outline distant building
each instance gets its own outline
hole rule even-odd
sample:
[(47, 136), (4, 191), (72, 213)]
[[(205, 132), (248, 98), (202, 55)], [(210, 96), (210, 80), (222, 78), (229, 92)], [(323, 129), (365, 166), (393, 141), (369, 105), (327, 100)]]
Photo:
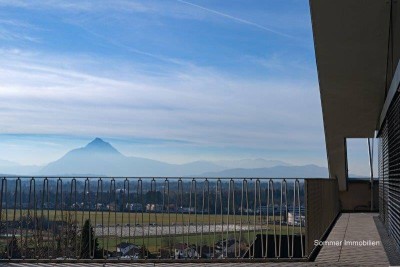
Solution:
[(101, 203), (96, 203), (95, 206), (95, 210), (103, 210), (103, 206), (105, 206)]
[(111, 202), (113, 203), (109, 203), (107, 206), (107, 209), (111, 211), (115, 211), (116, 209), (116, 203), (115, 202)]
[(201, 251), (201, 257), (204, 258), (211, 258), (213, 257), (214, 249), (213, 247), (205, 245), (203, 245), (200, 250), (200, 247), (199, 250), (199, 254)]
[(142, 204), (138, 203), (127, 203), (125, 207), (128, 211), (137, 212), (141, 212), (143, 211), (143, 207)]
[(195, 208), (193, 207), (179, 207), (177, 211), (180, 213), (195, 213)]
[(248, 208), (243, 208), (239, 207), (238, 211), (241, 212), (243, 212), (245, 214), (250, 213), (248, 214), (253, 214), (254, 210), (253, 212), (253, 209), (250, 208), (246, 209)]
[(150, 204), (150, 203), (146, 205), (146, 211), (149, 212), (162, 212), (163, 210), (163, 205), (157, 204)]
[(174, 204), (170, 204), (166, 206), (166, 211), (173, 212), (177, 211), (176, 210), (176, 205)]
[(80, 203), (73, 203), (71, 206), (72, 209), (77, 209), (81, 208), (81, 207)]
[(116, 250), (120, 255), (121, 256), (129, 256), (133, 257), (138, 256), (140, 249), (137, 245), (130, 243), (123, 242), (118, 245), (117, 246), (117, 250)]
[(200, 255), (199, 254), (197, 251), (195, 246), (189, 246), (185, 243), (176, 243), (174, 249), (174, 253), (175, 259), (190, 258), (196, 258)]
[(233, 258), (237, 256), (240, 256), (244, 254), (245, 250), (247, 250), (247, 244), (238, 240), (234, 238), (227, 238), (229, 239), (224, 239), (219, 241), (215, 244), (214, 251), (214, 257), (217, 258), (225, 258), (223, 257)]
[(298, 212), (292, 213), (294, 212), (288, 212), (287, 219), (287, 224), (293, 226), (291, 225), (300, 226), (305, 226), (305, 215), (301, 213), (299, 214)]

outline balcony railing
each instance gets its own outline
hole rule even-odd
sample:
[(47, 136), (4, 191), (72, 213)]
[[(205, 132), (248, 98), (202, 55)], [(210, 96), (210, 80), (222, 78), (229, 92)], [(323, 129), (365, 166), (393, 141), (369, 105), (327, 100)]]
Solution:
[[(313, 179), (229, 178), (157, 178), (53, 177), (5, 177), (1, 179), (0, 204), (0, 261), (53, 262), (78, 261), (119, 261), (123, 262), (142, 261), (194, 261), (259, 261), (282, 260), (307, 260), (312, 250), (312, 238), (320, 237), (321, 231), (311, 231), (305, 227), (314, 224), (307, 221), (309, 215), (314, 221), (318, 219), (315, 215), (311, 216), (306, 204), (324, 201), (335, 203), (334, 195), (324, 196), (311, 191), (313, 186), (306, 186)], [(319, 227), (327, 229), (336, 210), (331, 210)], [(334, 183), (329, 180), (320, 178), (319, 183), (331, 193)], [(323, 216), (324, 208), (320, 207), (319, 211)]]

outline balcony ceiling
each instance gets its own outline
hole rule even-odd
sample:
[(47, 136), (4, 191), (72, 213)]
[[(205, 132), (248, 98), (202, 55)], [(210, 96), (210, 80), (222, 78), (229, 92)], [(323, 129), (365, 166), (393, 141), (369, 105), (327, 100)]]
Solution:
[(384, 102), (387, 53), (388, 49), (390, 2), (383, 0), (310, 0), (311, 14), (321, 99), (330, 177), (339, 179), (339, 186), (341, 190), (346, 190), (346, 173), (345, 138), (360, 138), (373, 137), (378, 124), (379, 116)]

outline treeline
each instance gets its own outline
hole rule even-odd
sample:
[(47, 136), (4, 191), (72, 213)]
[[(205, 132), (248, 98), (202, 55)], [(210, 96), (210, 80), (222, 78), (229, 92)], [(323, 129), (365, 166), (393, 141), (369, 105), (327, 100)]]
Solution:
[(135, 186), (133, 181), (129, 183), (121, 181), (113, 183), (106, 179), (100, 184), (96, 181), (77, 181), (72, 183), (70, 179), (62, 183), (55, 180), (50, 180), (45, 183), (36, 182), (34, 185), (28, 180), (13, 184), (9, 183), (7, 190), (2, 187), (1, 196), (2, 208), (41, 209), (63, 209), (67, 210), (80, 209), (99, 209), (97, 204), (101, 204), (103, 209), (112, 204), (114, 208), (120, 211), (127, 210), (126, 203), (136, 203), (142, 206), (144, 212), (146, 204), (156, 204), (163, 205), (165, 210), (169, 207), (192, 207), (200, 211), (205, 209), (214, 212), (227, 212), (229, 199), (229, 211), (237, 210), (241, 207), (252, 209), (269, 204), (279, 204), (282, 196), (284, 204), (291, 205), (296, 196), (296, 205), (299, 205), (297, 198), (300, 198), (300, 206), (303, 205), (304, 190), (301, 182), (295, 187), (293, 181), (287, 183), (287, 188), (279, 182), (275, 182), (273, 187), (269, 187), (266, 183), (255, 184), (253, 180), (244, 186), (239, 182), (233, 184), (228, 181), (218, 183), (214, 182), (204, 183), (204, 180), (195, 184), (188, 180), (180, 184), (176, 181), (166, 183), (162, 181), (156, 182), (144, 182)]
[[(100, 246), (92, 225), (90, 219), (86, 219), (82, 227), (78, 228), (78, 223), (73, 216), (73, 214), (68, 214), (65, 221), (52, 221), (44, 216), (32, 216), (28, 214), (21, 217), (20, 222), (6, 221), (0, 222), (0, 235), (2, 241), (6, 241), (2, 250), (0, 247), (0, 258), (3, 259), (67, 259), (100, 259), (114, 257), (119, 257), (116, 250), (110, 251)], [(138, 256), (140, 258), (151, 258), (156, 257), (143, 246), (140, 246)]]

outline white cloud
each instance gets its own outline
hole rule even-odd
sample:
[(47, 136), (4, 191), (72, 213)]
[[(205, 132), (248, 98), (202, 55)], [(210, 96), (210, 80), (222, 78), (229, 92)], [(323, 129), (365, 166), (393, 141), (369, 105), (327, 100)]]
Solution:
[(0, 28), (0, 40), (9, 41), (19, 40), (33, 42), (40, 42), (40, 40), (27, 34), (19, 33), (18, 33)]
[(11, 19), (0, 19), (0, 40), (7, 41), (22, 41), (39, 43), (40, 39), (32, 35), (32, 31), (36, 31), (40, 29), (36, 26), (31, 24), (23, 21)]
[[(129, 75), (120, 75), (120, 67), (127, 63), (106, 64), (102, 59), (93, 59), (86, 61), (73, 60), (73, 56), (53, 57), (27, 52), (19, 52), (15, 54), (2, 54), (0, 61), (0, 87), (1, 115), (0, 128), (3, 133), (26, 133), (121, 137), (142, 137), (181, 140), (193, 143), (220, 147), (227, 146), (258, 148), (296, 148), (315, 147), (323, 145), (322, 121), (316, 84), (305, 82), (263, 81), (233, 77), (213, 69), (197, 67), (189, 63), (185, 69), (180, 68), (169, 70), (157, 77), (151, 76), (141, 72), (132, 65)], [(103, 76), (91, 69), (92, 64), (104, 67)]]

